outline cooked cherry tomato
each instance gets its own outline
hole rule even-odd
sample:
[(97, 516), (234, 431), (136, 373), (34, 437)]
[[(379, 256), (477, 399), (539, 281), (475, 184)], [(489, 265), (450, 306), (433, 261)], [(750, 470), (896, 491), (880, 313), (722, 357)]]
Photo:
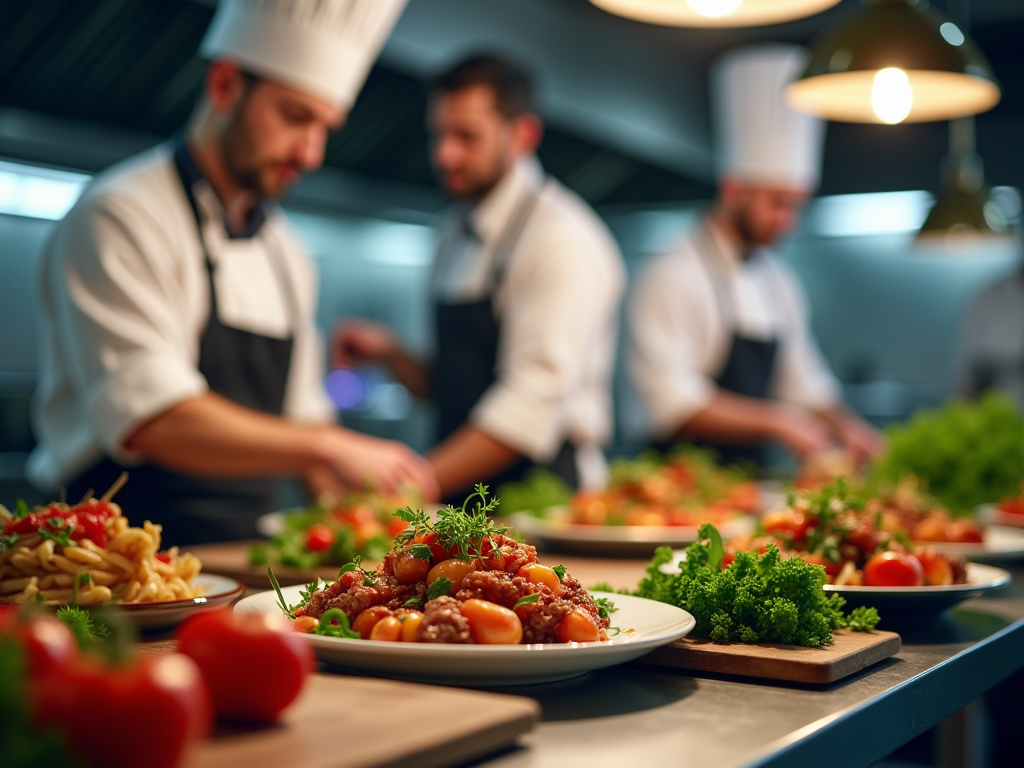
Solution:
[(596, 623), (586, 614), (580, 611), (572, 611), (562, 618), (558, 631), (558, 638), (560, 642), (595, 642), (600, 640), (600, 631)]
[(950, 561), (930, 547), (922, 547), (915, 551), (915, 555), (921, 563), (926, 584), (932, 586), (947, 586), (954, 583), (953, 569)]
[(396, 581), (400, 584), (405, 585), (413, 584), (426, 578), (431, 569), (430, 560), (416, 558), (411, 550), (399, 550), (394, 554), (391, 563)]
[(1008, 498), (1001, 500), (998, 504), (998, 509), (1005, 513), (1015, 515), (1024, 515), (1024, 497), (1020, 498)]
[(556, 573), (552, 568), (536, 563), (531, 563), (521, 567), (517, 575), (535, 584), (544, 585), (548, 587), (555, 595), (560, 595), (562, 591), (562, 585)]
[(11, 518), (4, 524), (4, 534), (16, 533), (21, 534), (32, 533), (41, 529), (53, 532), (70, 529), (69, 538), (75, 541), (89, 539), (101, 547), (105, 547), (107, 540), (105, 522), (114, 514), (108, 502), (92, 500), (68, 509), (60, 509), (52, 506), (32, 513), (23, 518)]
[(362, 639), (370, 639), (372, 631), (378, 622), (393, 615), (392, 611), (385, 606), (381, 605), (372, 606), (360, 612), (351, 625), (352, 630), (359, 633)]
[[(54, 673), (32, 689), (34, 717), (37, 726), (56, 727), (64, 733), (71, 748), (91, 765), (107, 768), (133, 768), (142, 764), (152, 768), (172, 768), (183, 763), (192, 744), (209, 733), (211, 725), (209, 697), (198, 668), (191, 659), (180, 654), (170, 654), (154, 659), (143, 659), (125, 666), (109, 667), (92, 658), (83, 658)], [(262, 678), (265, 672), (251, 677)], [(116, 722), (116, 732), (110, 730)]]
[(328, 550), (335, 543), (336, 535), (334, 531), (328, 526), (322, 523), (315, 523), (308, 528), (306, 539), (306, 549), (311, 552), (322, 552)]
[(470, 633), (477, 644), (518, 644), (522, 638), (523, 631), (520, 619), (514, 611), (491, 602), (475, 598), (461, 602), (460, 611), (470, 624)]
[(450, 558), (439, 563), (431, 568), (426, 578), (426, 584), (431, 585), (439, 578), (448, 578), (452, 583), (450, 594), (454, 595), (461, 587), (463, 579), (468, 575), (478, 569), (477, 561), (470, 562), (454, 558)]
[(315, 663), (313, 651), (306, 639), (289, 631), (288, 620), (278, 614), (237, 614), (229, 610), (203, 611), (186, 622), (175, 633), (180, 652), (192, 658), (199, 667), (210, 690), (216, 715), (221, 719), (265, 722), (274, 720), (299, 694)]
[(915, 587), (924, 585), (924, 571), (920, 560), (913, 555), (891, 551), (886, 551), (875, 554), (869, 559), (864, 568), (864, 585), (869, 586), (892, 587)]

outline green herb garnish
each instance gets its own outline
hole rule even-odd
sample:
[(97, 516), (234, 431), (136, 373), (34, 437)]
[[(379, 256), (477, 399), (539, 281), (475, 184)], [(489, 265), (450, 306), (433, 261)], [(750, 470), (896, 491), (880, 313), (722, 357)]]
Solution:
[(403, 603), (403, 607), (416, 608), (422, 607), (422, 602), (421, 598), (417, 597), (412, 597), (407, 600)]
[(600, 597), (602, 598), (593, 598), (598, 608), (599, 617), (602, 619), (610, 619), (611, 615), (619, 610), (612, 600), (609, 598)]
[(552, 568), (558, 578), (560, 584), (563, 582), (567, 569), (563, 564), (558, 564)]
[(13, 534), (0, 535), (0, 554), (1, 554), (15, 547), (20, 537), (18, 533), (11, 533)]
[(427, 598), (428, 602), (443, 596), (449, 595), (453, 582), (449, 579), (445, 577), (439, 577), (428, 587), (427, 594)]
[(407, 508), (396, 511), (395, 516), (408, 523), (408, 527), (396, 538), (396, 546), (405, 546), (419, 537), (429, 533), (434, 533), (438, 545), (448, 552), (455, 552), (455, 557), (465, 561), (485, 559), (491, 550), (496, 548), (494, 537), (507, 533), (507, 527), (497, 526), (487, 514), (495, 511), (499, 503), (497, 498), (487, 499), (488, 486), (478, 483), (459, 509), (449, 506), (438, 511), (434, 521), (424, 511)]
[(48, 528), (41, 526), (38, 528), (37, 533), (41, 538), (51, 540), (64, 547), (68, 547), (73, 546), (70, 536), (74, 531), (74, 527), (67, 521), (59, 517), (55, 516), (46, 520), (44, 524), (50, 527)]
[(360, 634), (352, 630), (350, 624), (347, 614), (342, 610), (335, 608), (327, 611), (321, 616), (318, 625), (313, 632), (318, 635), (341, 638), (356, 639), (360, 639)]
[(26, 503), (22, 498), (17, 501), (14, 517), (17, 519), (23, 519), (30, 514), (30, 510)]
[(540, 598), (540, 592), (524, 596), (517, 600), (513, 608), (517, 608), (537, 602)]
[(273, 571), (271, 566), (268, 565), (267, 569), (268, 577), (274, 590), (275, 590), (278, 599), (277, 603), (281, 608), (285, 615), (292, 619), (296, 618), (292, 609), (290, 609), (285, 600), (279, 583)]
[(870, 630), (878, 623), (875, 610), (856, 611), (848, 618), (843, 613), (844, 599), (835, 593), (826, 598), (824, 567), (809, 564), (797, 557), (782, 560), (778, 547), (769, 543), (766, 553), (736, 552), (734, 561), (725, 569), (721, 569), (720, 535), (712, 525), (704, 524), (699, 531), (700, 540), (689, 547), (679, 574), (665, 574), (659, 569), (675, 560), (669, 547), (659, 548), (635, 594), (679, 606), (690, 612), (697, 622), (693, 635), (707, 637), (716, 642), (773, 643), (817, 647), (832, 643), (832, 630), (847, 626), (858, 631)]
[(429, 560), (432, 555), (432, 550), (428, 545), (421, 543), (413, 543), (411, 546), (411, 550), (414, 558), (424, 560)]
[(105, 639), (110, 636), (110, 630), (103, 622), (96, 620), (89, 611), (71, 606), (65, 606), (57, 610), (56, 616), (68, 626), (74, 636), (79, 647), (83, 651), (91, 651), (100, 647)]

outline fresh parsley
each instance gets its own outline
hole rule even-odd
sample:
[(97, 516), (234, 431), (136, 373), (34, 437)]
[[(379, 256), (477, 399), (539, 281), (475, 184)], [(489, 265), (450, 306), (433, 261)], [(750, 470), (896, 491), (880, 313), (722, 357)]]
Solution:
[(594, 598), (594, 601), (598, 608), (599, 617), (606, 620), (610, 619), (611, 615), (619, 610), (610, 598), (600, 597), (602, 598)]
[(0, 535), (0, 554), (1, 554), (15, 547), (20, 537), (18, 533), (11, 533), (13, 534)]
[(411, 546), (411, 550), (414, 558), (422, 560), (429, 560), (432, 555), (432, 550), (427, 544), (421, 543), (413, 543)]
[(314, 582), (306, 585), (300, 592), (300, 603), (289, 607), (292, 613), (307, 606), (315, 593), (330, 586), (330, 583), (323, 579), (318, 577)]
[(538, 592), (521, 597), (515, 604), (513, 608), (517, 608), (537, 602), (540, 598), (540, 593)]
[(327, 611), (321, 616), (318, 624), (314, 631), (317, 635), (341, 638), (356, 639), (360, 639), (360, 634), (351, 629), (350, 623), (347, 614), (340, 609), (334, 608)]
[(449, 595), (453, 582), (449, 579), (445, 577), (439, 577), (428, 587), (427, 594), (427, 600), (430, 601), (440, 597)]
[(23, 519), (30, 514), (30, 510), (24, 499), (18, 499), (14, 516), (17, 519)]
[(677, 574), (664, 574), (660, 568), (675, 561), (670, 547), (659, 547), (635, 595), (678, 605), (690, 612), (697, 622), (693, 635), (707, 637), (716, 642), (775, 643), (816, 647), (832, 643), (832, 630), (847, 626), (858, 631), (870, 631), (879, 622), (875, 609), (853, 611), (847, 618), (842, 609), (846, 601), (835, 593), (826, 598), (824, 567), (810, 564), (797, 557), (782, 560), (778, 547), (771, 543), (763, 555), (753, 552), (736, 552), (734, 561), (725, 569), (721, 569), (721, 537), (713, 526), (706, 524), (700, 527), (699, 540), (690, 546)]
[(422, 601), (420, 597), (415, 596), (410, 598), (403, 603), (403, 607), (412, 608), (422, 608)]
[(37, 532), (42, 538), (51, 540), (61, 546), (66, 547), (73, 546), (70, 536), (74, 531), (74, 527), (69, 522), (58, 516), (54, 516), (46, 520), (44, 525), (49, 527), (40, 526)]
[(416, 539), (432, 533), (438, 545), (448, 552), (453, 552), (455, 557), (465, 561), (486, 559), (491, 551), (496, 548), (495, 537), (507, 533), (507, 527), (497, 525), (488, 515), (497, 509), (499, 502), (497, 498), (487, 498), (488, 487), (479, 483), (459, 508), (449, 506), (438, 511), (435, 520), (421, 510), (414, 510), (408, 507), (396, 511), (395, 516), (407, 523), (407, 527), (396, 539), (396, 546), (405, 546), (411, 543), (414, 548), (414, 556), (425, 560), (424, 550), (415, 551)]
[(567, 568), (562, 564), (558, 564), (552, 568), (558, 578), (560, 584), (562, 583), (567, 572)]

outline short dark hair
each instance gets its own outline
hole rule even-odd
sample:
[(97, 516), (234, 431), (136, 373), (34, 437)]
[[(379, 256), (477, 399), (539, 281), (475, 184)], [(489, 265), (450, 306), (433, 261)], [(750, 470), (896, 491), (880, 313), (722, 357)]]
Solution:
[(464, 60), (437, 77), (433, 82), (432, 91), (436, 93), (451, 93), (479, 85), (489, 86), (494, 91), (497, 110), (508, 119), (535, 111), (533, 85), (531, 79), (523, 69), (508, 60), (494, 56), (484, 55), (477, 55)]

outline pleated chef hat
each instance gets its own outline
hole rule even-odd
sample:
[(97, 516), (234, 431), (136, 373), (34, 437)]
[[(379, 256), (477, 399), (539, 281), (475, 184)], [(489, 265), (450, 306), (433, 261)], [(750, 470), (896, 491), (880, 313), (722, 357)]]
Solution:
[(731, 175), (750, 183), (813, 191), (819, 183), (825, 123), (821, 120), (792, 110), (783, 101), (783, 89), (802, 72), (810, 54), (798, 45), (766, 44), (737, 49), (722, 56), (713, 67), (711, 85), (720, 175)]
[(200, 48), (201, 55), (210, 59), (229, 59), (253, 74), (278, 81), (347, 108), (351, 106), (365, 81), (368, 72), (408, 0), (222, 0)]

